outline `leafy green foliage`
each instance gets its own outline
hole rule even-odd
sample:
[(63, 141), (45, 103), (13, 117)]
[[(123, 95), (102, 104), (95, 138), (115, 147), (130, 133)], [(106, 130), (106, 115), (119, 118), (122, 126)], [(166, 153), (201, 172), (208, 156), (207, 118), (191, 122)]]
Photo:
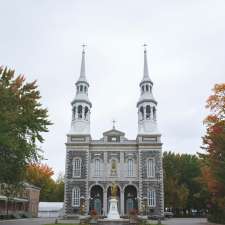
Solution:
[(41, 97), (36, 85), (36, 81), (30, 83), (25, 81), (25, 77), (21, 75), (16, 77), (14, 71), (6, 68), (0, 68), (0, 162), (0, 183), (15, 184), (23, 179), (26, 165), (30, 162), (39, 160), (41, 156), (40, 151), (37, 147), (37, 143), (42, 143), (44, 140), (41, 133), (49, 131), (47, 127), (52, 123), (48, 119), (47, 109), (43, 108), (40, 102)]
[(170, 152), (164, 152), (163, 156), (164, 178), (165, 205), (165, 207), (170, 208), (176, 213), (174, 214), (179, 214), (181, 210), (185, 213), (186, 211), (194, 208), (197, 209), (202, 209), (206, 208), (206, 200), (207, 192), (204, 188), (199, 182), (199, 178), (201, 175), (200, 164), (200, 160), (197, 156), (193, 155), (185, 154), (177, 154)]

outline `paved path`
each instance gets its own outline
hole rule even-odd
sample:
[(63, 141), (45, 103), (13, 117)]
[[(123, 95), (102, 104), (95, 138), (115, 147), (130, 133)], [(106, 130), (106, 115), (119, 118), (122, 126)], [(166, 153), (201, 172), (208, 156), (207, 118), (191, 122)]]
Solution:
[(27, 219), (23, 219), (11, 220), (7, 220), (1, 221), (0, 219), (0, 225), (41, 225), (50, 223), (54, 223), (55, 219), (53, 218), (34, 218), (30, 219), (31, 218)]
[(168, 219), (164, 221), (162, 221), (163, 224), (168, 225), (215, 225), (211, 223), (208, 223), (206, 219), (204, 218), (171, 218), (173, 219)]
[[(1, 221), (0, 219), (0, 225), (41, 225), (49, 223), (54, 223), (55, 219), (53, 218), (35, 218), (33, 219), (23, 219), (15, 220)], [(162, 221), (163, 224), (168, 225), (213, 225), (215, 224), (209, 223), (208, 223), (206, 219), (202, 218), (190, 218), (186, 219), (171, 218), (173, 219), (168, 219), (164, 221)], [(155, 224), (158, 222), (154, 221)]]

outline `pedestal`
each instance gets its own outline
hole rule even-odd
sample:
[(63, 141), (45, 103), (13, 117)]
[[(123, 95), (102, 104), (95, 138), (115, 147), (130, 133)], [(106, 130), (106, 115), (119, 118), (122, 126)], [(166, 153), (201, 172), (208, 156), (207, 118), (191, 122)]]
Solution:
[(113, 198), (112, 199), (108, 201), (110, 202), (110, 207), (109, 212), (107, 216), (108, 219), (113, 219), (111, 220), (116, 219), (120, 219), (120, 216), (118, 210), (118, 205), (117, 207), (118, 200)]

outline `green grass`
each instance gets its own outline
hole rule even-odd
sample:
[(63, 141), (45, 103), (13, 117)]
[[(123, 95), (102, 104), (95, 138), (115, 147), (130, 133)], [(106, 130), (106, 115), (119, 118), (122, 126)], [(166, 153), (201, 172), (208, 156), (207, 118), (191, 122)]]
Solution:
[[(73, 224), (69, 223), (71, 224), (65, 223), (57, 223), (57, 225), (80, 225), (78, 224)], [(43, 224), (46, 225), (52, 225), (56, 223), (52, 223), (50, 224)]]
[[(65, 223), (57, 223), (57, 225), (80, 225), (78, 224), (73, 224), (69, 223), (71, 224)], [(156, 225), (158, 223), (153, 223), (155, 224), (145, 224), (148, 225)], [(50, 224), (43, 224), (46, 225), (52, 225), (56, 223), (52, 223)], [(161, 225), (163, 225), (162, 223)], [(87, 223), (87, 225), (88, 225), (88, 224)]]

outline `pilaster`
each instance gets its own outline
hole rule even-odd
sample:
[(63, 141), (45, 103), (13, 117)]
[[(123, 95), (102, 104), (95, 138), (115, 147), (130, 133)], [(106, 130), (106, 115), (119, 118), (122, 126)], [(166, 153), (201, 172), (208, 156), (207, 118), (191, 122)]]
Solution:
[(106, 216), (107, 216), (107, 190), (104, 190), (103, 195), (103, 215)]
[(124, 215), (124, 190), (122, 189), (120, 194), (121, 196), (121, 215)]

